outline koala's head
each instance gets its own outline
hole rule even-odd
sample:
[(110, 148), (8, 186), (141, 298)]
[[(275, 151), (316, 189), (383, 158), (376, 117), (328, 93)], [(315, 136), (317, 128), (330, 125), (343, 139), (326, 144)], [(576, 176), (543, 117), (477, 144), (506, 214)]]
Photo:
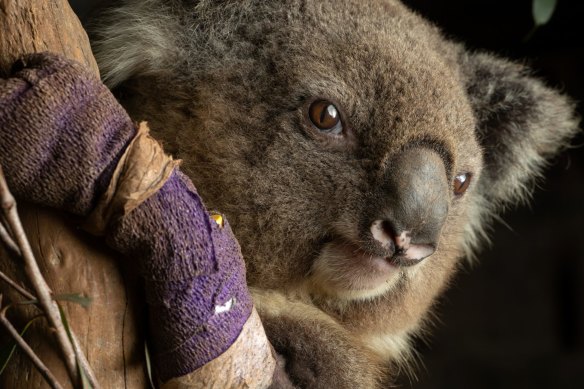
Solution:
[(522, 67), (488, 55), (468, 53), (461, 46), (445, 40), (436, 29), (398, 3), (390, 0), (296, 1), (198, 1), (190, 5), (177, 1), (132, 1), (111, 13), (108, 28), (100, 27), (96, 53), (106, 80), (120, 85), (120, 96), (136, 120), (147, 120), (168, 150), (184, 160), (183, 169), (192, 179), (208, 208), (225, 213), (239, 240), (247, 263), (249, 283), (253, 286), (299, 292), (350, 326), (373, 328), (389, 326), (399, 331), (413, 328), (456, 268), (456, 262), (476, 244), (486, 219), (523, 196), (546, 159), (561, 147), (577, 127), (569, 102), (530, 77)]

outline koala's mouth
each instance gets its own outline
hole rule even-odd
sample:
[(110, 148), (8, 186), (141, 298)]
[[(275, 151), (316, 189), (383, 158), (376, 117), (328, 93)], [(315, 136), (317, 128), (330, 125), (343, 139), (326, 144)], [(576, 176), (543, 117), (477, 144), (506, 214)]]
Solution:
[(404, 255), (397, 254), (390, 257), (382, 256), (368, 252), (355, 243), (342, 239), (332, 239), (324, 244), (311, 269), (311, 280), (316, 289), (326, 294), (338, 297), (359, 299), (364, 298), (370, 298), (385, 293), (394, 286), (405, 268), (418, 262), (407, 259)]

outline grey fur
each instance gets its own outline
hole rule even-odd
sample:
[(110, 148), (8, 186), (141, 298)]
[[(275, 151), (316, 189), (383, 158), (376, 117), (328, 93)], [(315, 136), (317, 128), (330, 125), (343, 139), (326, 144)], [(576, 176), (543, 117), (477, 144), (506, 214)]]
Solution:
[[(136, 120), (147, 120), (167, 149), (184, 159), (184, 167), (210, 208), (226, 213), (240, 241), (248, 269), (248, 279), (269, 334), (276, 348), (286, 357), (292, 381), (308, 387), (354, 388), (357, 380), (373, 387), (392, 377), (412, 360), (409, 338), (422, 331), (435, 298), (443, 290), (465, 254), (469, 256), (484, 237), (488, 222), (506, 206), (524, 200), (548, 159), (565, 146), (579, 126), (570, 100), (533, 79), (524, 67), (488, 54), (467, 52), (462, 45), (446, 40), (437, 29), (394, 0), (351, 0), (333, 1), (285, 0), (197, 1), (129, 0), (110, 11), (94, 29), (94, 49), (105, 81), (119, 89), (121, 100)], [(336, 259), (324, 254), (331, 239), (359, 242), (359, 223), (383, 201), (383, 177), (392, 173), (391, 164), (406, 148), (419, 146), (435, 150), (445, 161), (448, 188), (458, 172), (472, 172), (474, 181), (461, 199), (449, 193), (449, 213), (441, 229), (438, 251), (418, 265), (402, 269), (386, 289), (363, 293), (341, 290), (330, 275)], [(339, 140), (317, 134), (306, 119), (306, 106), (314, 97), (332, 99), (342, 111), (348, 135)]]

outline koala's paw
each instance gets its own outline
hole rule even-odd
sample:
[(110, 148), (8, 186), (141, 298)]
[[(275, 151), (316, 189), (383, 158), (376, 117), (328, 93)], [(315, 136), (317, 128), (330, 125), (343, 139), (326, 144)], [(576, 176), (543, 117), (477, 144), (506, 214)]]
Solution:
[(280, 358), (279, 364), (272, 388), (331, 389), (379, 388), (387, 377), (384, 365), (379, 358), (365, 347), (349, 332), (316, 308), (295, 302), (289, 302), (283, 307), (267, 307), (265, 299), (259, 306), (263, 324), (269, 339)]

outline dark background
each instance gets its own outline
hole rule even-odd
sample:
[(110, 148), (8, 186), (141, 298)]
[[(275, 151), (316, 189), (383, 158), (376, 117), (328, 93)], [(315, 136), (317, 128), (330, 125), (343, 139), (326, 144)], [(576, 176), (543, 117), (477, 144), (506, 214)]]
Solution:
[[(479, 253), (479, 261), (473, 266), (468, 266), (455, 280), (452, 287), (440, 301), (437, 321), (430, 337), (418, 345), (422, 368), (416, 368), (417, 380), (405, 378), (400, 386), (419, 389), (542, 388), (584, 388), (584, 147), (584, 136), (580, 135), (573, 143), (577, 147), (566, 151), (552, 163), (530, 203), (507, 213), (503, 218), (508, 227), (500, 223), (494, 226), (491, 245)], [(578, 1), (558, 0), (558, 7), (550, 22), (535, 32), (529, 41), (523, 42), (533, 26), (530, 0), (406, 0), (405, 3), (442, 27), (445, 33), (454, 39), (466, 42), (471, 49), (484, 49), (529, 63), (538, 75), (577, 100), (580, 115), (584, 114), (584, 14)], [(101, 0), (71, 0), (82, 17), (90, 6)]]
[[(565, 152), (552, 163), (530, 203), (505, 214), (503, 218), (508, 227), (498, 222), (492, 234), (492, 245), (482, 250), (477, 264), (466, 267), (440, 302), (437, 312), (440, 319), (426, 342), (419, 342), (421, 364), (426, 367), (415, 372), (419, 381), (403, 379), (402, 386), (420, 389), (453, 388), (515, 388), (584, 388), (584, 147), (584, 138), (581, 134), (573, 143), (576, 147)], [(406, 4), (437, 24), (452, 38), (466, 42), (469, 48), (486, 50), (529, 63), (540, 77), (571, 96), (578, 102), (579, 115), (584, 117), (584, 14), (581, 1), (560, 0), (551, 21), (534, 33), (528, 42), (523, 41), (532, 28), (531, 0), (406, 0)]]

